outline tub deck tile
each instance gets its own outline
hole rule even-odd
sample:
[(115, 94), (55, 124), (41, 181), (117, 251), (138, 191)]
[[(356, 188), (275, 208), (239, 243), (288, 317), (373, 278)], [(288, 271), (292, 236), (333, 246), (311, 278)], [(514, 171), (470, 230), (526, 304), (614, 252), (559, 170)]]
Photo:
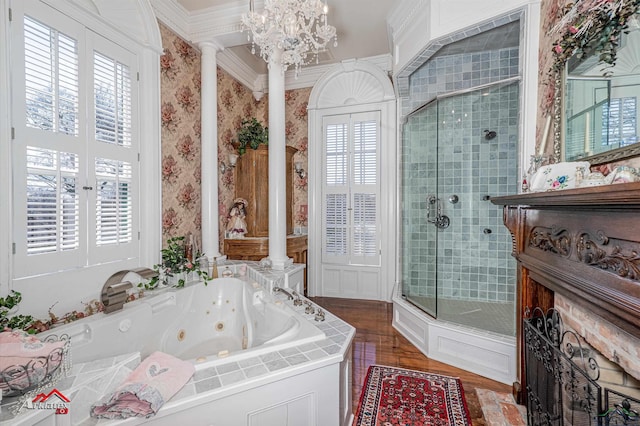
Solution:
[(230, 362), (232, 363), (222, 364), (216, 367), (218, 374), (221, 375), (232, 372), (240, 370), (240, 365), (236, 362)]
[(329, 346), (322, 348), (327, 354), (332, 355), (337, 353), (340, 352), (341, 348), (340, 346), (336, 345), (333, 345)]
[(209, 368), (197, 371), (194, 373), (193, 380), (197, 382), (217, 375), (218, 374), (215, 367), (211, 367)]
[(317, 349), (317, 346), (314, 344), (316, 343), (307, 343), (296, 347), (302, 352), (306, 352), (311, 351)]
[(195, 382), (196, 393), (201, 393), (209, 391), (215, 389), (220, 388), (222, 385), (220, 381), (219, 377), (216, 376)]
[(219, 376), (223, 386), (227, 386), (231, 384), (239, 382), (245, 380), (246, 378), (243, 372), (241, 371), (236, 371), (226, 374), (224, 374)]
[(253, 357), (251, 358), (250, 358), (238, 361), (238, 363), (243, 369), (254, 366), (262, 363), (262, 362), (259, 357)]
[(311, 360), (315, 360), (323, 358), (326, 356), (326, 353), (320, 349), (317, 349), (309, 352), (305, 352), (305, 355)]
[(300, 354), (293, 355), (285, 358), (286, 361), (291, 365), (296, 365), (304, 363), (310, 360), (303, 354), (299, 353)]
[(281, 358), (281, 359), (270, 361), (265, 363), (266, 366), (270, 372), (276, 371), (290, 366), (289, 365), (285, 360)]
[(293, 348), (287, 348), (279, 351), (279, 354), (285, 358), (293, 355), (300, 354), (300, 350), (296, 347), (291, 347)]
[(263, 355), (260, 356), (261, 361), (266, 364), (266, 363), (278, 360), (281, 360), (282, 358), (280, 354), (276, 352), (271, 352), (273, 353), (267, 353)]
[(243, 369), (244, 373), (247, 378), (252, 378), (260, 376), (269, 372), (267, 369), (264, 365), (260, 364), (261, 365), (256, 365)]

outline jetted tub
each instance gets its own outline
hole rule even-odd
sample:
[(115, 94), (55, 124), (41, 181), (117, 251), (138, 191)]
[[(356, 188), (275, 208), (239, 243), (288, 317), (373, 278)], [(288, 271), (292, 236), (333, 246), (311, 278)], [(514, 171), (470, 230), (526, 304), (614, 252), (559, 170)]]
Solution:
[(284, 303), (271, 295), (259, 285), (240, 278), (218, 278), (206, 283), (193, 283), (182, 289), (168, 288), (126, 304), (123, 310), (109, 314), (99, 314), (41, 335), (58, 334), (71, 339), (71, 350), (73, 362), (78, 363), (114, 355), (137, 351), (141, 352), (142, 359), (154, 351), (161, 351), (185, 360), (193, 360), (199, 369), (203, 363), (208, 367), (220, 360), (232, 356), (237, 360), (257, 355), (262, 352), (276, 350), (293, 344), (298, 345), (326, 338), (324, 333)]
[(295, 306), (282, 292), (275, 295), (247, 278), (218, 278), (207, 283), (191, 283), (182, 289), (169, 288), (151, 292), (141, 299), (125, 304), (123, 310), (108, 314), (98, 314), (42, 333), (39, 337), (66, 338), (71, 339), (72, 373), (56, 385), (71, 401), (68, 415), (55, 415), (52, 410), (25, 410), (17, 417), (0, 418), (0, 425), (23, 426), (64, 426), (90, 423), (89, 406), (117, 387), (139, 360), (158, 350), (194, 362), (196, 371), (191, 380), (151, 418), (134, 418), (108, 422), (108, 424), (170, 426), (178, 424), (201, 425), (253, 425), (348, 426), (352, 422), (351, 379), (351, 345), (355, 329), (327, 311), (324, 323), (316, 322), (314, 314), (306, 314), (303, 306)]

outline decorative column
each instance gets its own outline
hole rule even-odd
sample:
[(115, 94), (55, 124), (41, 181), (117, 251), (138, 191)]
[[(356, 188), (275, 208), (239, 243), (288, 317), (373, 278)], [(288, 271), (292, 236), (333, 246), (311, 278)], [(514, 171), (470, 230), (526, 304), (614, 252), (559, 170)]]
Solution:
[(268, 75), (269, 87), (269, 169), (268, 173), (269, 179), (269, 258), (274, 270), (283, 270), (286, 265), (293, 262), (286, 255), (286, 166), (285, 112), (284, 81), (284, 71), (281, 61), (282, 50), (278, 48), (270, 58)]
[(207, 41), (199, 44), (201, 51), (201, 178), (202, 249), (211, 264), (214, 259), (221, 257), (219, 237), (218, 184), (218, 148), (217, 125), (217, 64), (216, 57), (217, 51), (222, 50), (221, 46), (214, 42)]

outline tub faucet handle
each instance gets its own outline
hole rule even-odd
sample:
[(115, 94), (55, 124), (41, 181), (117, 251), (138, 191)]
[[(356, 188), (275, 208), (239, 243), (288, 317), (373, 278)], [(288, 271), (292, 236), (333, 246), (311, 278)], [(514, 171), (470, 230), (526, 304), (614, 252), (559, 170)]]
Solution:
[(325, 319), (325, 312), (321, 309), (319, 307), (315, 316), (315, 321), (324, 321)]
[(307, 305), (305, 309), (305, 313), (308, 314), (313, 314), (315, 313), (315, 309), (311, 303), (310, 301), (305, 301), (304, 303)]
[(294, 299), (293, 304), (295, 306), (301, 306), (303, 303), (298, 293), (294, 291), (293, 293), (295, 297), (295, 301)]

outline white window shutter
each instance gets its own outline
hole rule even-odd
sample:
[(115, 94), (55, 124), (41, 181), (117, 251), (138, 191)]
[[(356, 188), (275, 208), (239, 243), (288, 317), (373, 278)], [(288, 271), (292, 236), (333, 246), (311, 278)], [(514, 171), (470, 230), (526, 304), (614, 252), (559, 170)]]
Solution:
[(137, 57), (127, 50), (99, 36), (74, 20), (39, 2), (24, 2), (17, 10), (12, 28), (12, 99), (16, 135), (12, 142), (14, 170), (13, 200), (14, 244), (14, 278), (22, 278), (88, 267), (106, 262), (131, 259), (138, 255), (138, 196), (138, 148), (135, 123), (137, 119), (137, 82), (130, 77), (136, 73)]
[(380, 193), (379, 170), (380, 120), (378, 111), (365, 113), (323, 117), (323, 124), (323, 190), (323, 262), (350, 265), (380, 265), (380, 224), (379, 205)]

